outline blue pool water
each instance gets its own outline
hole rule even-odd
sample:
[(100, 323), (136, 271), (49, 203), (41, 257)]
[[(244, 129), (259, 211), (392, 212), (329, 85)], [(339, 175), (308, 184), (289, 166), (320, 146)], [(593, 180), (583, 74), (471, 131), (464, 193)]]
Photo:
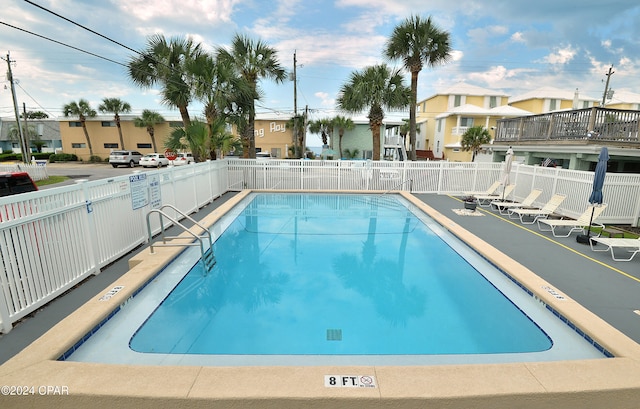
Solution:
[(536, 324), (393, 196), (269, 194), (256, 197), (216, 241), (214, 248), (218, 265), (206, 276), (201, 263), (197, 263), (137, 332), (130, 342), (132, 350), (142, 352), (192, 354), (356, 354), (482, 354), (544, 351), (552, 346), (551, 340)]
[(605, 358), (596, 348), (495, 267), (402, 197), (393, 195), (262, 194), (251, 193), (212, 227), (217, 264), (211, 272), (204, 272), (197, 248), (187, 249), (139, 292), (60, 359), (75, 361), (159, 365), (411, 365), (514, 362)]

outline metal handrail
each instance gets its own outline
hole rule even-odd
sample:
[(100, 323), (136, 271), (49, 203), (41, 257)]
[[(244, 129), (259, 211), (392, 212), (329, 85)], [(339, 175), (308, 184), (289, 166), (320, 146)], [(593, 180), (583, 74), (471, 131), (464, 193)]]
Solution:
[(403, 185), (408, 182), (412, 183), (411, 184), (409, 188), (409, 192), (413, 191), (412, 190), (412, 185), (413, 179), (409, 179), (395, 185), (391, 188), (384, 192), (383, 193), (382, 195), (385, 195), (390, 192)]
[[(172, 205), (166, 204), (157, 209), (151, 209), (147, 215), (147, 228), (149, 236), (150, 248), (151, 254), (154, 254), (154, 247), (173, 247), (196, 246), (200, 246), (201, 258), (206, 267), (205, 256), (206, 250), (203, 243), (203, 235), (208, 239), (209, 246), (208, 248), (211, 252), (213, 251), (212, 238), (210, 231), (192, 218)], [(177, 236), (165, 236), (165, 227), (162, 219), (165, 218), (172, 222), (173, 224), (189, 234), (195, 241), (188, 243), (167, 243), (167, 239), (188, 239), (191, 237)], [(166, 208), (170, 208), (202, 229), (204, 233), (201, 235), (197, 235), (177, 220), (167, 214), (162, 210)], [(153, 238), (150, 221), (150, 216), (154, 213), (158, 214), (160, 223), (162, 244), (153, 244), (152, 240)]]

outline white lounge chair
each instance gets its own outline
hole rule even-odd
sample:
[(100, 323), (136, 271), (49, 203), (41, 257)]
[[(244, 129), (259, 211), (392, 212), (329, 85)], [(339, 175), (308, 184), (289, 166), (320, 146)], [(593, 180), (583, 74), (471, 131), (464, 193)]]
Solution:
[(496, 199), (505, 198), (509, 196), (516, 186), (512, 184), (506, 186), (503, 193), (499, 193), (487, 195), (475, 195), (479, 205), (484, 206), (490, 206), (491, 202)]
[(521, 202), (495, 201), (491, 201), (491, 206), (496, 208), (500, 213), (505, 215), (508, 214), (508, 208), (532, 208), (535, 201), (542, 192), (543, 191), (539, 189), (535, 189), (530, 192), (528, 196), (524, 198)]
[(463, 192), (463, 195), (468, 196), (486, 195), (490, 195), (495, 194), (495, 193), (499, 187), (500, 187), (501, 183), (500, 181), (496, 181), (486, 190), (485, 191), (465, 192)]
[[(509, 218), (519, 218), (521, 223), (526, 224), (532, 224), (541, 218), (546, 218), (554, 212), (566, 198), (566, 195), (560, 194), (554, 194), (546, 204), (541, 209), (531, 209), (521, 208), (509, 209)], [(532, 221), (525, 221), (525, 218), (532, 218)]]
[[(554, 237), (568, 237), (573, 231), (583, 231), (589, 227), (590, 221), (592, 226), (603, 228), (605, 227), (603, 224), (595, 222), (602, 212), (607, 206), (607, 203), (600, 205), (592, 205), (588, 206), (584, 213), (577, 219), (538, 219), (537, 222), (540, 231), (551, 231)], [(565, 229), (569, 228), (567, 234), (560, 234), (556, 232), (556, 228)]]
[[(590, 237), (589, 240), (592, 251), (605, 251), (610, 250), (613, 261), (631, 261), (637, 253), (640, 252), (640, 238), (635, 239), (627, 238), (594, 237)], [(631, 254), (629, 258), (617, 258), (613, 249), (624, 249)], [(593, 246), (598, 244), (602, 244), (607, 248), (601, 249), (597, 249)]]

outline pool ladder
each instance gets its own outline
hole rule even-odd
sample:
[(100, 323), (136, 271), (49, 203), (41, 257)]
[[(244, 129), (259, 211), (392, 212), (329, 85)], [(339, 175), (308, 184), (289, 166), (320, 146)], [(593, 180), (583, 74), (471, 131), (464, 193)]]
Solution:
[[(204, 266), (205, 276), (212, 270), (216, 263), (215, 257), (213, 253), (212, 238), (209, 230), (189, 216), (172, 205), (166, 204), (157, 209), (150, 210), (147, 215), (147, 228), (149, 237), (150, 249), (152, 255), (155, 247), (176, 247), (199, 246), (201, 253), (201, 260)], [(190, 221), (195, 225), (202, 229), (202, 234), (198, 235), (194, 233), (176, 219), (168, 215), (163, 209), (169, 208)], [(153, 238), (150, 221), (152, 214), (158, 214), (160, 224), (162, 244), (158, 243), (154, 244), (152, 240)], [(164, 219), (168, 220), (188, 234), (192, 237), (184, 236), (166, 236), (165, 232)], [(192, 240), (189, 242), (180, 242), (174, 240)], [(208, 245), (205, 249), (205, 239)], [(166, 241), (171, 239), (171, 242)]]

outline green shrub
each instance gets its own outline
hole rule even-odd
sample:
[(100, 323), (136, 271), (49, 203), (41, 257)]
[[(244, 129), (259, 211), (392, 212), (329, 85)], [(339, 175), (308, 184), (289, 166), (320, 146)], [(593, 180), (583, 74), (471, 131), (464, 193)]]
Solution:
[(49, 162), (51, 163), (58, 162), (62, 162), (77, 161), (78, 159), (76, 155), (74, 154), (58, 153), (60, 154), (51, 154), (48, 158)]
[(102, 163), (103, 161), (101, 157), (94, 155), (89, 158), (89, 163)]

